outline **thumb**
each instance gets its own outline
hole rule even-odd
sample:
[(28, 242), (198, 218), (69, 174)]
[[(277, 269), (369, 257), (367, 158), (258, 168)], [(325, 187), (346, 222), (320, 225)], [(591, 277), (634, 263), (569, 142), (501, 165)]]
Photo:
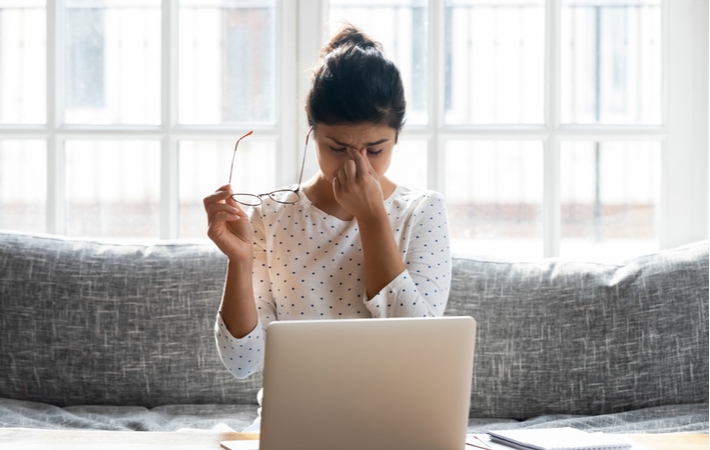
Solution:
[(333, 178), (331, 185), (332, 183), (332, 188), (334, 197), (336, 201), (340, 204), (341, 202), (341, 196), (342, 186), (340, 181), (337, 175)]

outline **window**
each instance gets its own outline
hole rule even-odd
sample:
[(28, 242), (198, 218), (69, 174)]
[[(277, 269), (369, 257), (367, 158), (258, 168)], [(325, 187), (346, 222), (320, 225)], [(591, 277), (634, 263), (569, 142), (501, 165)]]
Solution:
[[(447, 197), (455, 252), (532, 259), (548, 256), (615, 260), (708, 237), (708, 110), (707, 91), (707, 3), (699, 0), (365, 0), (249, 0), (0, 0), (0, 227), (65, 235), (122, 238), (204, 238), (205, 226), (202, 198), (226, 181), (234, 140), (249, 129), (256, 132), (239, 146), (234, 183), (238, 190), (261, 192), (296, 181), (306, 124), (302, 105), (320, 47), (343, 19), (360, 26), (381, 42), (402, 73), (408, 101), (408, 118), (389, 173), (393, 180), (415, 187), (436, 189)], [(307, 172), (316, 169), (313, 155), (308, 155)]]
[(292, 160), (276, 150), (280, 141), (290, 142), (294, 136), (287, 137), (297, 112), (278, 114), (286, 109), (276, 99), (293, 95), (288, 84), (278, 82), (276, 73), (285, 67), (276, 57), (292, 52), (279, 43), (293, 39), (278, 28), (277, 15), (284, 21), (289, 5), (278, 6), (274, 0), (232, 1), (93, 0), (21, 1), (0, 0), (0, 125), (0, 227), (75, 236), (122, 238), (202, 238), (205, 234), (201, 198), (226, 182), (235, 137), (249, 129), (257, 130), (254, 137), (241, 146), (237, 161), (239, 168), (234, 184), (241, 189), (256, 189), (284, 182), (281, 165)]
[[(672, 180), (667, 171), (672, 159), (684, 167), (694, 158), (673, 143), (678, 136), (669, 124), (683, 122), (681, 111), (670, 112), (670, 99), (681, 93), (683, 74), (669, 64), (669, 51), (676, 44), (675, 35), (683, 26), (669, 18), (684, 9), (684, 21), (700, 3), (653, 0), (514, 0), (376, 1), (330, 0), (329, 18), (334, 27), (341, 20), (351, 20), (379, 39), (400, 67), (411, 92), (408, 103), (427, 108), (416, 111), (403, 136), (398, 157), (414, 172), (428, 174), (428, 186), (443, 192), (448, 204), (455, 252), (529, 259), (551, 256), (615, 261), (681, 243), (684, 225), (667, 215), (676, 202), (700, 208), (693, 216), (695, 240), (707, 237), (707, 138), (698, 133), (696, 156), (702, 165), (693, 176), (700, 187), (688, 202), (670, 193), (680, 180)], [(707, 89), (707, 57), (693, 69), (703, 81), (694, 88)], [(412, 142), (427, 149), (428, 159), (404, 156)], [(704, 99), (699, 124), (707, 133), (707, 103)], [(696, 38), (706, 41), (707, 27), (696, 22), (703, 30)], [(416, 80), (429, 80), (413, 89)], [(427, 26), (419, 25), (424, 14)]]

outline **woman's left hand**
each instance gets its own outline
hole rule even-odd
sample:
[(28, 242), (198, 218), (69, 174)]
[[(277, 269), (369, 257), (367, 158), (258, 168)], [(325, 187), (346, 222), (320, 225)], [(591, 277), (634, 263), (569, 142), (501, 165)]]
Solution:
[(360, 219), (375, 215), (383, 210), (384, 200), (378, 174), (373, 168), (367, 156), (367, 148), (357, 151), (348, 147), (347, 152), (351, 159), (347, 161), (333, 179), (333, 190), (336, 201), (349, 213)]

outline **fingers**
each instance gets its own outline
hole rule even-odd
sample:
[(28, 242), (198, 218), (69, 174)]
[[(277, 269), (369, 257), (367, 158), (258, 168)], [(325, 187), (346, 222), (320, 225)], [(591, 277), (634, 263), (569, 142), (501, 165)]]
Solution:
[(213, 203), (209, 205), (208, 204), (207, 209), (208, 215), (227, 215), (236, 217), (237, 219), (241, 216), (244, 215), (240, 208), (229, 205), (225, 203)]
[(223, 202), (227, 200), (232, 194), (231, 187), (229, 184), (219, 187), (213, 194), (212, 194), (204, 198), (203, 201), (205, 208), (210, 204), (217, 202)]
[(335, 174), (332, 181), (334, 187), (340, 188), (356, 180), (357, 172), (355, 164), (352, 160), (347, 160)]
[(245, 214), (244, 210), (241, 207), (239, 203), (234, 200), (231, 195), (226, 199), (226, 203), (231, 206), (238, 209), (241, 214)]
[(238, 220), (245, 214), (239, 206), (231, 197), (232, 193), (230, 184), (218, 188), (216, 192), (206, 197), (203, 201), (205, 210), (208, 217), (208, 223), (214, 223)]
[(227, 184), (219, 188), (212, 194), (204, 198), (203, 202), (206, 209), (209, 204), (216, 203), (225, 203), (229, 205), (238, 209), (240, 213), (244, 214), (244, 212), (240, 205), (231, 197), (233, 193), (231, 187), (231, 185)]
[(366, 147), (358, 151), (352, 148), (348, 148), (348, 153), (354, 163), (355, 168), (357, 176), (363, 176), (366, 174), (371, 173), (372, 168), (367, 157), (366, 152)]
[(238, 209), (225, 204), (213, 204), (209, 206), (207, 211), (208, 225), (211, 229), (222, 224), (239, 221), (243, 216)]
[(343, 165), (341, 169), (339, 176), (343, 182), (354, 181), (358, 178), (358, 170), (357, 163), (352, 160), (347, 160)]

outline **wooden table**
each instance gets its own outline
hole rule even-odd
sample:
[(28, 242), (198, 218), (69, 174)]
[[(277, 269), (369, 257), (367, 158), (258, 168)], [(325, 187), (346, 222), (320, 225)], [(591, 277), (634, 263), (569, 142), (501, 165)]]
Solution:
[(631, 434), (626, 436), (650, 450), (670, 450), (675, 449), (702, 450), (708, 450), (708, 434)]
[[(258, 439), (259, 434), (235, 433), (226, 433), (207, 431), (163, 432), (102, 431), (84, 430), (54, 430), (11, 428), (0, 429), (0, 449), (5, 450), (145, 450), (153, 449), (166, 450), (219, 450), (221, 440)], [(708, 434), (631, 434), (625, 435), (649, 450), (669, 450), (673, 449), (696, 450), (708, 450)]]

